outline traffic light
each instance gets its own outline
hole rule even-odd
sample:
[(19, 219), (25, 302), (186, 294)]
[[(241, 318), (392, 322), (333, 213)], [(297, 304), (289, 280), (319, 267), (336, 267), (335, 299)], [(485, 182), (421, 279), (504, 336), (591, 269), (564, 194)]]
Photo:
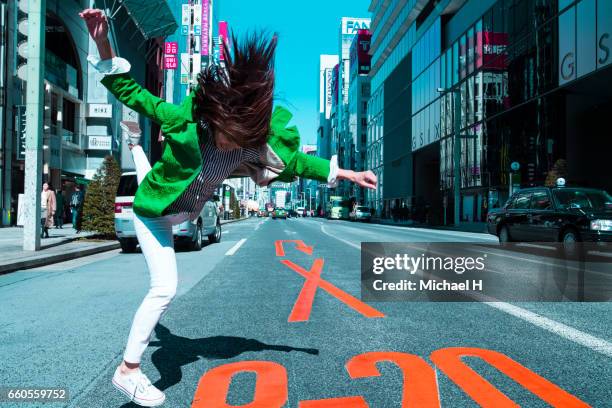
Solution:
[(27, 67), (28, 37), (28, 10), (29, 0), (18, 0), (18, 12), (17, 19), (18, 23), (17, 48), (17, 76), (21, 79), (25, 81), (27, 76)]

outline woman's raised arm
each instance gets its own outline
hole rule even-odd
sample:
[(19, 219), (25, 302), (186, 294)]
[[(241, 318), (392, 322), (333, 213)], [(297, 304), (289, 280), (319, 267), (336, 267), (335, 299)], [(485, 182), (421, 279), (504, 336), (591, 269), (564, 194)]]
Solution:
[(160, 124), (177, 114), (180, 108), (152, 94), (137, 83), (128, 73), (131, 67), (128, 61), (115, 55), (108, 37), (108, 21), (101, 9), (85, 9), (79, 15), (85, 22), (91, 37), (97, 46), (100, 58), (89, 55), (88, 59), (99, 72), (106, 74), (101, 82), (120, 102), (141, 114)]

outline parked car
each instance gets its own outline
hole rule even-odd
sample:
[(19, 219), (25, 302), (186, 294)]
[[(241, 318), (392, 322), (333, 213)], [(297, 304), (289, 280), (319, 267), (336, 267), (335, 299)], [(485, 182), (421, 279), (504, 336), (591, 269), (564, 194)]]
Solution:
[(280, 218), (286, 219), (287, 217), (287, 211), (283, 208), (276, 208), (272, 214), (272, 217), (273, 219)]
[[(133, 220), (133, 204), (134, 198), (138, 185), (135, 172), (125, 172), (121, 176), (117, 193), (115, 200), (115, 231), (123, 252), (127, 253), (134, 252), (137, 246), (137, 240)], [(220, 242), (222, 234), (221, 226), (218, 208), (216, 204), (213, 200), (209, 200), (205, 204), (197, 219), (193, 221), (188, 220), (178, 225), (173, 226), (173, 234), (175, 242), (180, 243), (187, 243), (193, 251), (202, 249), (202, 242), (205, 236), (211, 244)]]
[(349, 213), (349, 219), (352, 221), (359, 221), (370, 222), (371, 220), (371, 215), (370, 208), (363, 206), (356, 206), (354, 210), (353, 211)]
[(539, 187), (522, 189), (514, 194), (502, 208), (492, 209), (487, 216), (487, 222), (488, 232), (498, 236), (501, 243), (516, 241), (524, 242), (530, 241), (572, 243), (581, 241), (602, 242), (612, 242), (612, 197), (606, 191), (598, 189), (570, 187)]

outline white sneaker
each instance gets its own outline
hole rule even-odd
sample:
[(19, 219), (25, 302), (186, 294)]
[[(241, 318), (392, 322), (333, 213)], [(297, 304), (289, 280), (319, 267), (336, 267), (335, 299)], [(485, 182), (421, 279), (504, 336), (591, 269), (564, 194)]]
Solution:
[(142, 133), (138, 123), (131, 121), (121, 121), (120, 126), (123, 131), (123, 137), (126, 143), (133, 145), (138, 145), (140, 140), (141, 134)]
[(152, 407), (158, 406), (164, 403), (165, 399), (165, 394), (157, 388), (153, 386), (147, 376), (139, 370), (125, 375), (120, 372), (120, 367), (116, 368), (112, 381), (113, 385), (135, 403), (141, 406)]

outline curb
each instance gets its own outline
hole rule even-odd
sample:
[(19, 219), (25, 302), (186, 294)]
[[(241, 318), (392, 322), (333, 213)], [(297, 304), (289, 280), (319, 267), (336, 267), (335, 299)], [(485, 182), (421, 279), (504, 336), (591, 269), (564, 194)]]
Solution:
[(489, 234), (485, 225), (482, 230), (477, 229), (459, 228), (454, 227), (450, 226), (437, 226), (426, 224), (412, 222), (410, 223), (396, 223), (392, 221), (385, 221), (379, 218), (372, 218), (372, 222), (381, 225), (387, 225), (406, 228), (417, 228), (437, 230), (447, 231), (464, 232), (470, 233)]
[(77, 249), (62, 253), (51, 255), (46, 255), (42, 254), (33, 258), (9, 264), (0, 265), (0, 275), (6, 274), (12, 272), (23, 269), (29, 269), (75, 259), (116, 249), (120, 248), (120, 244), (115, 241), (113, 242), (103, 243), (93, 247), (82, 249)]

